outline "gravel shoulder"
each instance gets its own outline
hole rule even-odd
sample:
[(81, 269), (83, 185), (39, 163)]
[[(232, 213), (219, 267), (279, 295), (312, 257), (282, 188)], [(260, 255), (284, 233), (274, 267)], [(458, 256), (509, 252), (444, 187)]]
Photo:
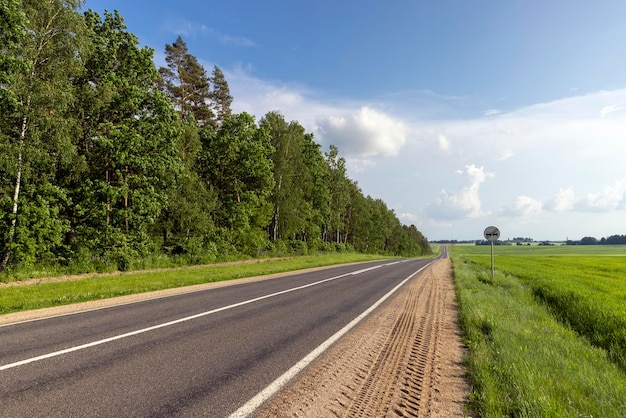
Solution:
[(347, 335), (256, 413), (255, 417), (458, 417), (468, 413), (466, 407), (470, 388), (465, 376), (463, 361), (465, 351), (457, 321), (458, 315), (450, 259), (443, 259), (436, 262), (409, 283), (388, 303), (375, 312), (351, 333)]

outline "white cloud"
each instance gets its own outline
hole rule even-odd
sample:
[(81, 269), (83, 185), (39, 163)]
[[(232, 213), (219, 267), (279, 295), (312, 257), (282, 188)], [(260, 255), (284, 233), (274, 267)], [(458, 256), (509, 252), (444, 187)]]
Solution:
[(164, 23), (164, 28), (168, 31), (180, 36), (185, 37), (195, 37), (202, 34), (211, 33), (215, 31), (203, 24), (186, 20), (178, 20), (171, 20)]
[(615, 105), (608, 105), (610, 106), (606, 106), (601, 110), (600, 115), (603, 118), (612, 113), (618, 111), (624, 110), (625, 108), (626, 107)]
[(450, 142), (443, 134), (439, 134), (438, 139), (439, 149), (445, 153), (449, 152), (450, 150)]
[(311, 132), (316, 130), (315, 119), (320, 115), (324, 115), (334, 111), (333, 107), (314, 100), (312, 92), (304, 87), (296, 84), (276, 83), (261, 80), (249, 75), (253, 68), (240, 66), (233, 70), (224, 72), (234, 99), (232, 105), (233, 111), (237, 113), (246, 112), (254, 115), (259, 119), (271, 111), (280, 111), (287, 120), (296, 120)]
[(244, 111), (254, 115), (259, 119), (269, 111), (279, 111), (288, 120), (298, 121), (309, 132), (314, 133), (316, 141), (327, 146), (331, 144), (337, 146), (342, 155), (356, 159), (396, 156), (405, 145), (412, 131), (402, 120), (372, 106), (348, 101), (341, 102), (323, 101), (317, 97), (319, 94), (299, 84), (275, 83), (261, 80), (250, 75), (251, 69), (239, 67), (234, 70), (225, 72), (233, 97), (233, 111), (238, 112)]
[(573, 207), (577, 210), (592, 212), (606, 212), (623, 208), (624, 207), (626, 187), (626, 180), (617, 180), (612, 185), (604, 187), (602, 191), (598, 193), (590, 193), (584, 198), (576, 202)]
[(372, 168), (376, 166), (376, 164), (374, 161), (367, 159), (358, 159), (350, 158), (346, 160), (347, 167), (350, 172), (360, 173)]
[(502, 210), (502, 214), (505, 216), (510, 216), (514, 217), (527, 216), (539, 213), (542, 208), (542, 203), (535, 199), (524, 195), (516, 197), (515, 201), (505, 206)]
[(504, 161), (509, 159), (513, 157), (514, 156), (514, 152), (512, 150), (508, 149), (500, 151), (500, 154), (494, 159), (497, 161)]
[(477, 167), (472, 164), (457, 172), (465, 176), (468, 180), (468, 184), (459, 191), (449, 192), (445, 189), (441, 191), (440, 195), (435, 202), (429, 204), (426, 208), (427, 215), (435, 219), (450, 219), (475, 218), (485, 215), (481, 210), (481, 202), (479, 194), (479, 190), (482, 183), (489, 177), (493, 176), (493, 174), (485, 172), (484, 167)]
[(602, 91), (529, 106), (507, 113), (502, 112), (496, 118), (483, 118), (423, 121), (419, 123), (420, 131), (431, 136), (424, 139), (436, 141), (442, 132), (450, 142), (450, 149), (458, 154), (474, 159), (492, 156), (491, 160), (514, 155), (519, 156), (523, 150), (533, 149), (538, 151), (550, 147), (558, 147), (561, 152), (581, 157), (605, 152), (609, 149), (626, 153), (626, 143), (623, 139), (626, 131), (626, 117), (620, 112), (620, 117), (612, 117), (598, 118), (598, 109), (603, 109), (602, 114), (616, 116), (621, 107), (610, 103), (626, 102), (626, 89), (611, 91)]
[(405, 143), (408, 133), (406, 126), (401, 122), (380, 111), (364, 106), (354, 113), (347, 115), (332, 115), (319, 120), (320, 133), (325, 143), (335, 145), (347, 155), (364, 156), (368, 157), (377, 156), (396, 156)]
[(501, 113), (502, 113), (502, 111), (497, 109), (490, 109), (485, 111), (482, 113), (486, 116), (492, 116), (497, 115)]
[(570, 210), (573, 208), (575, 197), (573, 187), (564, 188), (566, 189), (561, 188), (555, 197), (547, 201), (544, 205), (544, 209), (549, 211), (558, 212), (562, 212)]
[(219, 31), (204, 24), (187, 20), (175, 19), (164, 22), (165, 30), (181, 36), (185, 38), (193, 38), (204, 35), (216, 36), (220, 43), (229, 46), (252, 47), (257, 45), (251, 40), (242, 36), (234, 36), (221, 33)]
[(222, 44), (230, 46), (253, 47), (257, 45), (248, 38), (225, 35), (219, 35), (219, 39)]
[(410, 223), (414, 223), (419, 219), (417, 215), (410, 213), (401, 213), (400, 215), (399, 213), (399, 218), (402, 219), (409, 221)]

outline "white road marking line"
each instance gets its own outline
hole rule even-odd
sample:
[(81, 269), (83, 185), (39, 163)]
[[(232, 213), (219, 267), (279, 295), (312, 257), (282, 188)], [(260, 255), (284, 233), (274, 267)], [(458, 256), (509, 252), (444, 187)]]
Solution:
[(413, 273), (383, 296), (369, 308), (321, 344), (255, 396), (231, 415), (229, 418), (244, 418), (251, 414), (266, 401), (273, 396), (280, 390), (293, 378), (329, 348), (333, 344), (355, 326), (413, 277), (436, 261), (434, 260)]
[(349, 274), (353, 275), (357, 275), (362, 273), (374, 270), (384, 266), (385, 265), (378, 265), (376, 266), (375, 266), (367, 268), (350, 273)]
[(318, 285), (352, 275), (357, 274), (371, 270), (371, 268), (344, 274), (315, 282), (289, 289), (262, 296), (223, 307), (204, 312), (172, 321), (122, 334), (80, 345), (49, 353), (0, 366), (0, 371), (9, 369), (35, 362), (77, 351), (129, 337), (192, 320), (227, 310), (295, 291)]

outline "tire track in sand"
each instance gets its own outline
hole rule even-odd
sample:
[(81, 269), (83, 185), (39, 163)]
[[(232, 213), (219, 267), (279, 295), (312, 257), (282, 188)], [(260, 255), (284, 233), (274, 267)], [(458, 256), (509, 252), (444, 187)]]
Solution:
[[(454, 289), (448, 260), (441, 260), (410, 281), (402, 292), (368, 319), (352, 333), (342, 340), (292, 384), (255, 415), (259, 417), (402, 417), (461, 416), (468, 391), (461, 368), (462, 351), (455, 321)], [(452, 361), (443, 361), (441, 356), (450, 357), (446, 350), (456, 345), (460, 351)], [(440, 395), (451, 384), (456, 385), (455, 394)], [(448, 370), (451, 363), (459, 367), (453, 371)]]
[(393, 415), (402, 416), (415, 416), (427, 406), (422, 404), (422, 390), (425, 378), (429, 375), (427, 368), (433, 349), (432, 341), (435, 328), (435, 315), (431, 312), (436, 303), (437, 286), (432, 286), (433, 276), (432, 269), (428, 269), (414, 285), (409, 286), (401, 312), (391, 330), (385, 343), (377, 354), (357, 392), (353, 401), (346, 411), (339, 411), (341, 416), (358, 417), (387, 416)]

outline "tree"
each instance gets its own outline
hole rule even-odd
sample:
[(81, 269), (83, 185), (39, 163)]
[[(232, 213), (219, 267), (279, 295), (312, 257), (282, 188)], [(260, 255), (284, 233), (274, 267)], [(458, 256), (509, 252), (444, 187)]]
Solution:
[(346, 223), (345, 228), (346, 238), (346, 242), (351, 244), (357, 251), (366, 253), (372, 251), (371, 238), (374, 232), (373, 215), (373, 209), (372, 200), (369, 196), (365, 198), (362, 193), (356, 182), (350, 182), (350, 198), (346, 213)]
[(222, 71), (218, 66), (214, 66), (211, 78), (212, 85), (211, 100), (212, 98), (214, 112), (216, 116), (217, 123), (220, 124), (231, 115), (231, 106), (233, 98), (230, 94), (229, 86)]
[(92, 49), (85, 61), (85, 72), (74, 81), (80, 93), (76, 106), (81, 128), (81, 142), (80, 151), (88, 167), (81, 179), (74, 184), (74, 209), (71, 215), (73, 230), (83, 243), (89, 243), (90, 250), (128, 251), (132, 248), (138, 250), (149, 243), (148, 233), (166, 203), (167, 195), (166, 190), (176, 179), (181, 163), (175, 151), (179, 135), (176, 115), (169, 100), (156, 88), (157, 72), (152, 61), (153, 51), (147, 47), (139, 48), (137, 37), (126, 31), (123, 19), (117, 12), (111, 13), (105, 12), (104, 21), (96, 12), (86, 11), (85, 16)]
[(303, 139), (303, 148), (302, 153), (305, 170), (301, 173), (301, 182), (303, 190), (303, 196), (306, 203), (306, 209), (301, 217), (306, 221), (304, 228), (302, 239), (308, 243), (308, 247), (313, 250), (317, 249), (323, 241), (326, 228), (330, 223), (330, 169), (319, 144), (315, 142), (312, 134), (306, 134)]
[(199, 63), (196, 57), (190, 54), (187, 46), (183, 39), (179, 36), (173, 44), (168, 44), (165, 49), (167, 66), (159, 69), (160, 76), (159, 85), (162, 90), (172, 101), (181, 118), (193, 117), (200, 126), (215, 124), (215, 116), (210, 106), (211, 95), (210, 88), (210, 81), (207, 76), (206, 71)]
[(233, 115), (226, 119), (215, 134), (205, 130), (203, 140), (206, 175), (207, 180), (218, 196), (218, 206), (214, 215), (215, 223), (226, 240), (242, 251), (251, 252), (257, 251), (266, 241), (265, 229), (269, 223), (272, 213), (272, 204), (268, 201), (274, 185), (272, 171), (273, 167), (271, 157), (273, 150), (267, 131), (256, 126), (253, 116), (245, 113)]
[[(25, 29), (29, 34), (19, 39), (12, 34), (19, 20), (12, 20), (16, 11), (14, 1), (1, 8), (9, 23), (2, 24), (10, 30), (2, 35), (8, 35), (7, 52), (14, 52), (13, 57), (7, 56), (9, 61), (22, 63), (26, 71), (15, 73), (10, 77), (12, 109), (2, 109), (6, 112), (2, 125), (2, 158), (0, 170), (3, 186), (12, 178), (12, 199), (2, 198), (3, 212), (8, 214), (2, 227), (0, 271), (6, 268), (13, 252), (18, 260), (33, 262), (38, 255), (48, 254), (61, 244), (68, 225), (57, 217), (58, 211), (67, 203), (65, 192), (54, 182), (60, 172), (71, 171), (75, 165), (76, 150), (73, 143), (73, 117), (68, 111), (73, 98), (73, 90), (70, 80), (80, 73), (80, 57), (83, 47), (84, 20), (76, 11), (83, 3), (77, 0), (23, 0), (21, 13), (28, 17)], [(14, 48), (19, 40), (19, 48)], [(6, 208), (8, 200), (10, 209)]]
[(261, 121), (260, 126), (268, 132), (274, 150), (272, 154), (274, 181), (274, 188), (271, 198), (274, 210), (270, 227), (270, 238), (274, 240), (281, 239), (295, 239), (296, 235), (303, 232), (305, 219), (303, 215), (305, 203), (303, 182), (306, 177), (305, 173), (306, 167), (304, 163), (302, 154), (304, 135), (304, 128), (295, 122), (287, 124), (282, 115), (276, 112), (269, 112)]
[[(15, 123), (15, 112), (19, 107), (18, 98), (19, 92), (15, 91), (16, 83), (16, 77), (23, 76), (26, 69), (26, 63), (19, 54), (20, 46), (24, 39), (26, 19), (19, 0), (7, 0), (0, 5), (0, 113), (2, 117), (0, 127), (0, 173), (4, 174), (0, 178), (0, 205), (3, 213), (11, 213), (12, 217), (4, 219), (0, 229), (2, 240), (0, 247), (2, 257), (0, 266), (0, 270), (5, 269), (10, 253), (10, 245), (13, 241), (18, 201), (15, 197), (12, 202), (8, 197), (11, 187), (15, 192), (15, 184), (7, 174), (12, 171), (10, 167), (15, 165), (14, 153), (15, 149), (15, 138), (19, 137), (19, 130)], [(16, 192), (19, 194), (19, 187)], [(12, 210), (8, 209), (12, 206)]]
[(408, 226), (404, 226), (405, 232), (408, 236), (407, 247), (403, 249), (402, 254), (409, 256), (416, 256), (428, 254), (432, 254), (432, 251), (429, 243), (425, 236), (413, 225)]
[(588, 237), (584, 237), (580, 240), (580, 244), (583, 245), (594, 245), (598, 244), (598, 240), (594, 237), (592, 237), (586, 236)]
[(4, 115), (6, 111), (14, 110), (17, 105), (16, 93), (12, 90), (12, 76), (25, 70), (25, 63), (19, 58), (19, 47), (26, 33), (25, 29), (26, 19), (24, 12), (21, 8), (19, 0), (5, 0), (0, 6), (0, 107)]
[(339, 149), (335, 146), (331, 144), (330, 150), (326, 155), (326, 160), (330, 170), (330, 176), (329, 180), (330, 190), (330, 198), (329, 202), (330, 214), (329, 224), (327, 228), (327, 233), (334, 232), (335, 238), (327, 236), (326, 240), (332, 241), (333, 239), (337, 244), (342, 242), (341, 234), (345, 226), (344, 222), (345, 210), (349, 200), (349, 180), (347, 177), (345, 158), (339, 156)]
[(206, 247), (208, 238), (213, 236), (215, 231), (212, 216), (217, 204), (217, 199), (214, 191), (209, 190), (207, 182), (201, 177), (199, 164), (202, 153), (202, 146), (197, 125), (193, 119), (188, 118), (182, 121), (181, 137), (177, 144), (177, 154), (182, 162), (182, 172), (175, 182), (167, 189), (167, 201), (156, 228), (162, 235), (162, 242), (165, 249), (173, 254), (185, 254), (192, 255), (201, 251)]

